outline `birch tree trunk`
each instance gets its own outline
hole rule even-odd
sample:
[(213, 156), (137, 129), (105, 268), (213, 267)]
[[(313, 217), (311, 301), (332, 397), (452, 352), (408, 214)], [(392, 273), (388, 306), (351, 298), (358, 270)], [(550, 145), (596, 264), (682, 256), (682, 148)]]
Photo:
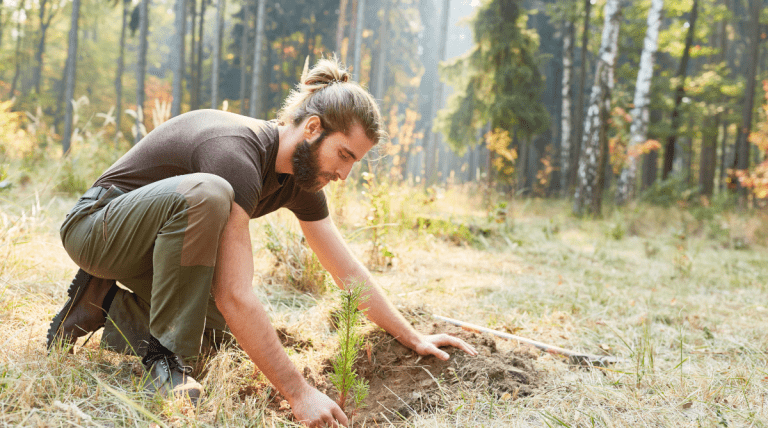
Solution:
[(575, 122), (576, 128), (571, 153), (572, 164), (570, 176), (570, 182), (575, 184), (577, 180), (577, 174), (581, 148), (581, 141), (584, 131), (583, 127), (584, 123), (584, 96), (586, 83), (587, 67), (587, 58), (589, 39), (591, 7), (591, 0), (585, 0), (585, 13), (581, 45), (580, 58), (580, 69), (579, 84), (577, 90), (578, 96), (575, 111)]
[(134, 144), (138, 142), (143, 137), (142, 132), (143, 110), (145, 94), (145, 90), (146, 60), (148, 44), (148, 12), (149, 0), (142, 0), (140, 6), (140, 21), (139, 44), (139, 48), (137, 68), (137, 104), (136, 131)]
[(634, 107), (631, 111), (632, 121), (630, 132), (631, 136), (627, 152), (627, 162), (619, 178), (617, 186), (616, 203), (621, 206), (634, 197), (636, 185), (638, 146), (644, 143), (647, 139), (649, 120), (650, 91), (653, 74), (654, 58), (658, 45), (658, 36), (661, 23), (664, 0), (653, 0), (647, 18), (647, 29), (640, 61), (640, 68), (638, 72), (634, 97)]
[(585, 207), (594, 215), (600, 215), (602, 192), (601, 184), (604, 184), (604, 175), (599, 172), (604, 169), (605, 148), (607, 144), (606, 127), (606, 120), (610, 114), (611, 102), (611, 92), (613, 88), (613, 71), (617, 54), (621, 12), (620, 5), (620, 0), (608, 0), (604, 9), (604, 25), (600, 50), (595, 73), (595, 81), (591, 92), (589, 108), (587, 112), (587, 118), (584, 124), (584, 132), (578, 170), (578, 185), (575, 192), (573, 210), (576, 215), (583, 215)]
[(186, 21), (186, 11), (187, 9), (186, 0), (176, 0), (175, 5), (175, 19), (174, 23), (175, 29), (175, 33), (171, 55), (171, 62), (174, 75), (173, 77), (172, 96), (171, 117), (175, 117), (181, 113), (181, 107), (183, 95), (183, 84), (185, 49)]
[(258, 0), (256, 32), (254, 47), (254, 60), (252, 70), (252, 76), (251, 93), (249, 109), (249, 115), (255, 118), (257, 114), (257, 107), (260, 103), (258, 98), (261, 90), (260, 74), (261, 68), (262, 47), (264, 36), (265, 6), (265, 0)]
[(130, 5), (130, 1), (122, 0), (123, 6), (119, 53), (115, 81), (116, 101), (115, 124), (116, 129), (114, 141), (116, 146), (120, 135), (122, 111), (122, 93), (123, 91), (122, 78), (124, 71), (124, 55), (126, 34), (128, 11), (128, 6)]
[(568, 182), (570, 163), (570, 156), (572, 132), (571, 127), (571, 79), (572, 61), (574, 49), (573, 39), (575, 26), (573, 22), (567, 22), (563, 32), (563, 57), (562, 96), (561, 129), (561, 143), (560, 188), (561, 194), (565, 194)]
[[(442, 102), (442, 84), (439, 79), (439, 75), (436, 75), (433, 82), (431, 114), (428, 118), (425, 156), (425, 184), (427, 187), (434, 184), (436, 178), (437, 144), (437, 137), (436, 133), (432, 131), (432, 123)], [(437, 57), (436, 64), (444, 60), (447, 46), (448, 26), (448, 21), (450, 10), (450, 0), (444, 0), (441, 13), (440, 48), (436, 53)]]
[(62, 141), (62, 146), (63, 154), (67, 155), (71, 146), (71, 138), (73, 123), (73, 103), (76, 75), (77, 50), (78, 42), (78, 32), (80, 0), (72, 0), (71, 25), (69, 33), (68, 53), (66, 67), (65, 81), (66, 81), (64, 102), (66, 103), (65, 118), (65, 128)]
[(355, 29), (355, 37), (353, 61), (353, 80), (360, 83), (361, 74), (360, 72), (361, 62), (362, 35), (364, 26), (364, 16), (366, 1), (364, 0), (357, 0), (357, 13)]
[(685, 92), (685, 88), (684, 84), (687, 72), (687, 66), (690, 56), (690, 50), (693, 40), (698, 12), (698, 0), (694, 0), (690, 16), (688, 29), (682, 59), (676, 76), (679, 80), (676, 91), (675, 104), (672, 115), (671, 126), (671, 132), (666, 142), (664, 154), (664, 161), (662, 173), (662, 178), (666, 180), (672, 171), (675, 154), (675, 148), (677, 136), (677, 132), (680, 124), (680, 111), (682, 102)]
[(211, 109), (218, 109), (219, 74), (221, 57), (221, 39), (223, 23), (223, 4), (224, 0), (216, 0), (216, 21), (214, 29), (214, 35), (212, 61), (211, 94)]

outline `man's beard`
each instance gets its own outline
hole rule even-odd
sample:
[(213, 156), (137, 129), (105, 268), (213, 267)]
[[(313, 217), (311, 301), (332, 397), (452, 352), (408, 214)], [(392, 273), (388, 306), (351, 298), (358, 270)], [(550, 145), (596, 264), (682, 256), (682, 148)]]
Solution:
[(324, 130), (317, 139), (311, 143), (306, 140), (298, 143), (291, 159), (293, 168), (294, 182), (301, 188), (310, 192), (318, 192), (326, 183), (322, 182), (320, 178), (327, 179), (329, 182), (333, 177), (327, 173), (321, 173), (320, 169), (318, 153), (326, 136)]

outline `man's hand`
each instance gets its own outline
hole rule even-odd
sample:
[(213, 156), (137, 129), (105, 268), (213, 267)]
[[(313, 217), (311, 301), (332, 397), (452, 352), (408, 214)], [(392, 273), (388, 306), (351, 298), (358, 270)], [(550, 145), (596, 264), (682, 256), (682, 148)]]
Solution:
[(306, 389), (290, 403), (294, 416), (302, 423), (312, 428), (317, 427), (331, 427), (348, 426), (348, 421), (347, 417), (338, 405), (324, 394), (308, 385)]
[(413, 348), (414, 351), (421, 355), (433, 355), (442, 360), (449, 360), (449, 354), (439, 349), (440, 346), (452, 346), (459, 349), (472, 356), (478, 355), (476, 349), (464, 341), (448, 334), (436, 334), (434, 335), (422, 336), (420, 341), (415, 344)]

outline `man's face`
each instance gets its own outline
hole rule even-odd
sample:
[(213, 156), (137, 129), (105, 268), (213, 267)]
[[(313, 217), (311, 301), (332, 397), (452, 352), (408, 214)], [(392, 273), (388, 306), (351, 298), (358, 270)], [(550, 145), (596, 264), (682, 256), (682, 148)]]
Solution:
[(361, 125), (356, 124), (350, 129), (349, 136), (337, 131), (329, 135), (321, 129), (315, 129), (308, 133), (311, 139), (306, 139), (298, 144), (292, 156), (292, 162), (294, 179), (298, 186), (305, 190), (312, 192), (318, 191), (330, 182), (340, 179), (345, 180), (355, 162), (359, 160), (373, 147), (373, 143), (366, 137)]

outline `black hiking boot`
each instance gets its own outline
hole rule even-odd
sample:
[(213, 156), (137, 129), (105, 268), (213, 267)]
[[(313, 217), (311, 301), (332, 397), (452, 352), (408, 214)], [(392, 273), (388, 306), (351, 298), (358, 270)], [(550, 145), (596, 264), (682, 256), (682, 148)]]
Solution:
[(141, 359), (147, 374), (143, 380), (145, 391), (151, 394), (159, 394), (165, 398), (189, 397), (192, 404), (196, 405), (203, 391), (202, 386), (191, 376), (192, 368), (183, 364), (181, 357), (164, 347), (155, 336), (150, 336), (147, 348), (147, 354)]
[(80, 269), (79, 269), (68, 289), (68, 299), (62, 308), (51, 322), (47, 335), (47, 349), (50, 350), (55, 342), (59, 340), (65, 345), (73, 345), (79, 337), (96, 331), (105, 325), (106, 319), (106, 314), (118, 288), (114, 280), (108, 280), (95, 277)]

